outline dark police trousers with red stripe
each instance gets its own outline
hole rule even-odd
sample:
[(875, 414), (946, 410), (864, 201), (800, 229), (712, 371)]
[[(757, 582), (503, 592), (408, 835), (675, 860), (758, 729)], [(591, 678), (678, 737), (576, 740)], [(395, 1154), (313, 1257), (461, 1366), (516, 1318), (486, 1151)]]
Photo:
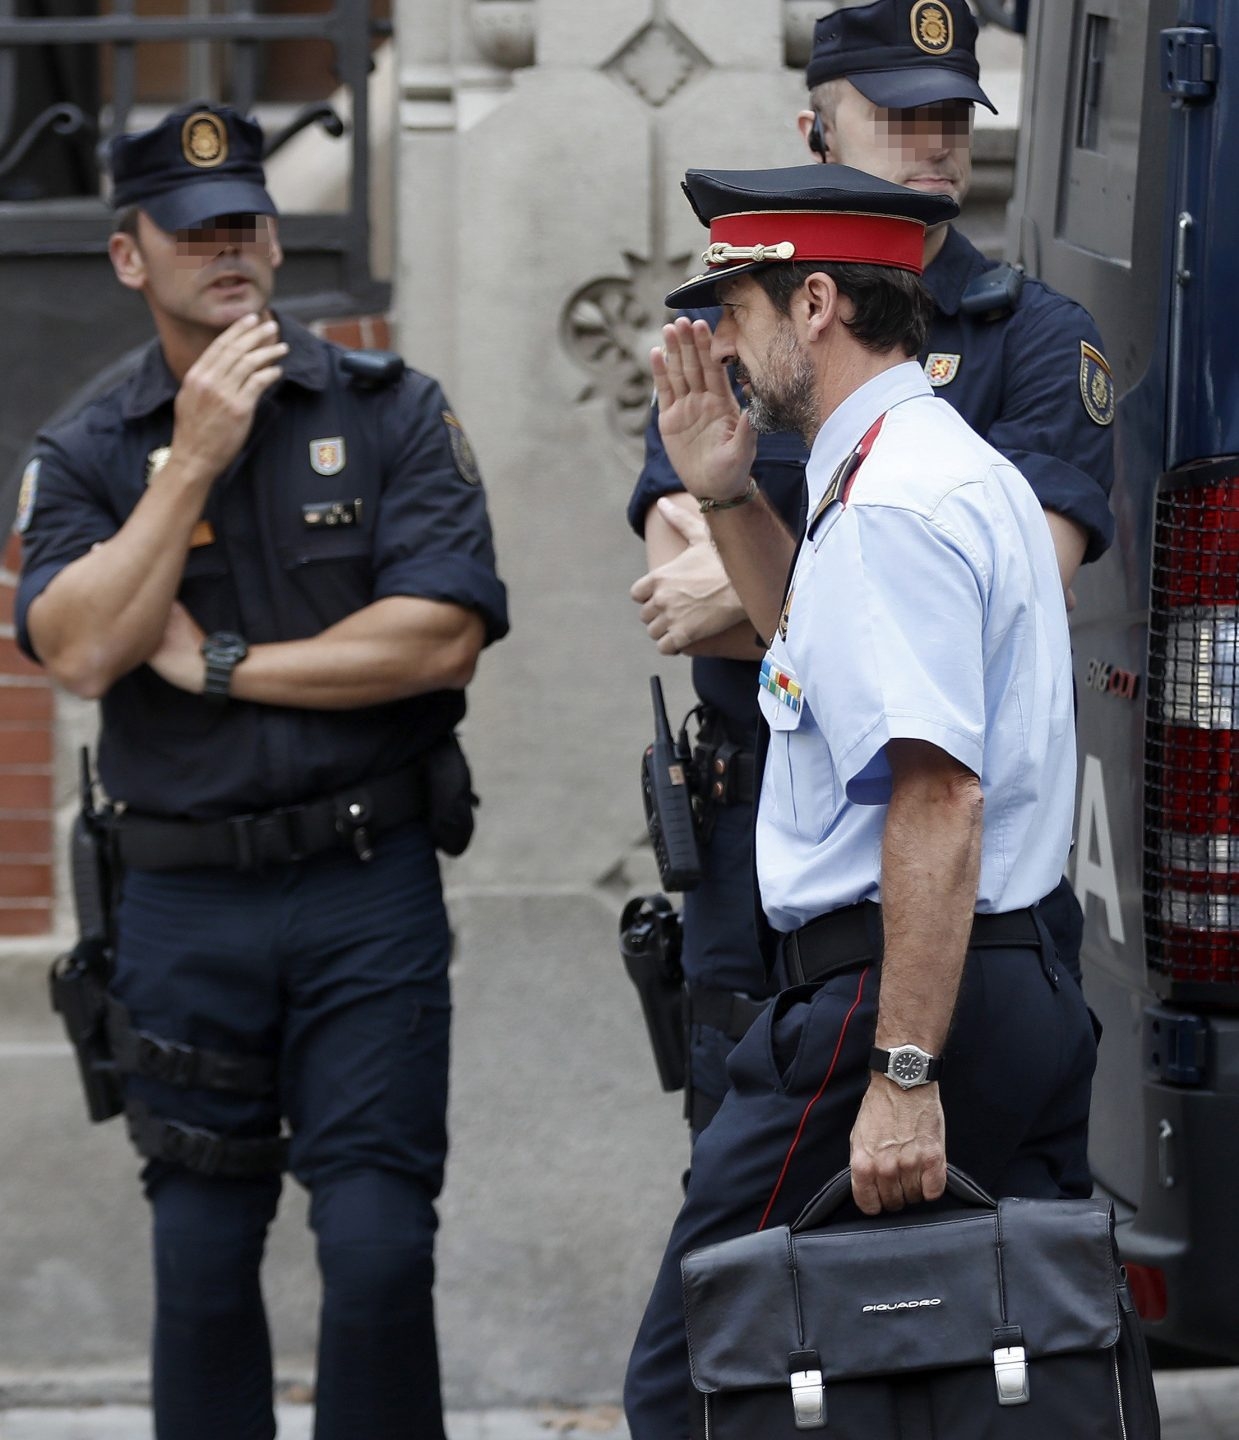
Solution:
[[(880, 928), (875, 922), (873, 954), (818, 982), (782, 989), (732, 1052), (728, 1062), (730, 1089), (717, 1115), (695, 1145), (689, 1185), (632, 1351), (625, 1387), (625, 1407), (632, 1440), (684, 1440), (690, 1433), (691, 1384), (681, 1296), (680, 1261), (685, 1252), (772, 1225), (789, 1223), (826, 1180), (849, 1162), (849, 1134), (869, 1080), (868, 1059), (874, 1036), (880, 975)], [(1097, 1043), (1080, 988), (1061, 971), (1044, 922), (1035, 919), (1038, 944), (969, 950), (940, 1080), (948, 1158), (996, 1196), (1088, 1196), (1087, 1122)]]

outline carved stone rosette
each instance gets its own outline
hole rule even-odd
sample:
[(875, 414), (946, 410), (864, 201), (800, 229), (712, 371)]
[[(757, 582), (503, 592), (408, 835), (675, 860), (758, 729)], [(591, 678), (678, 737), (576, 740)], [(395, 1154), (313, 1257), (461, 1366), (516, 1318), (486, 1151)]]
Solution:
[(662, 297), (685, 278), (689, 256), (652, 262), (631, 254), (624, 255), (629, 274), (596, 279), (585, 284), (570, 297), (561, 314), (561, 342), (570, 358), (592, 378), (576, 398), (581, 403), (602, 398), (611, 432), (635, 453), (639, 450), (649, 412), (652, 388), (648, 360), (649, 349), (661, 342), (661, 326), (667, 317)]

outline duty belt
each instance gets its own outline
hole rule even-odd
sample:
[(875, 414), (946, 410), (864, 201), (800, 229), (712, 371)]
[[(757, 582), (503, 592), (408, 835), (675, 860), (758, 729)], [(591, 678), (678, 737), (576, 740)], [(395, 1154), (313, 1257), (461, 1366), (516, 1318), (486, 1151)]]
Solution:
[[(880, 963), (882, 952), (881, 906), (873, 902), (861, 902), (823, 915), (782, 937), (782, 952), (789, 985), (809, 983), (865, 963)], [(1041, 931), (1032, 908), (998, 914), (975, 914), (968, 949), (1026, 947), (1041, 948)]]
[(423, 766), (418, 764), (384, 777), (373, 778), (311, 802), (212, 821), (164, 819), (124, 810), (112, 820), (120, 863), (137, 870), (171, 870), (203, 866), (255, 871), (266, 865), (290, 863), (334, 849), (351, 846), (363, 861), (371, 858), (371, 837), (408, 820), (423, 818), (427, 812), (427, 790)]

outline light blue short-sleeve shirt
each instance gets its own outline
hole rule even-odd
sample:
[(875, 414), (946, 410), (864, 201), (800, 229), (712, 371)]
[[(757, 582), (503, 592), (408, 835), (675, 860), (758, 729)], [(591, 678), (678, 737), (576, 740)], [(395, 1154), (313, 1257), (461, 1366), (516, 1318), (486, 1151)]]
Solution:
[(881, 847), (891, 781), (885, 748), (890, 739), (922, 739), (947, 752), (980, 778), (984, 801), (979, 913), (1004, 912), (1034, 904), (1058, 885), (1069, 849), (1075, 781), (1071, 663), (1061, 580), (1046, 519), (1024, 477), (934, 393), (917, 364), (909, 362), (885, 372), (848, 397), (818, 433), (806, 474), (812, 517), (839, 467), (880, 415), (883, 425), (849, 489), (823, 512), (800, 547), (782, 623), (763, 664), (760, 704), (771, 733), (759, 802), (756, 839), (758, 877), (764, 909), (774, 928), (785, 932), (842, 905), (881, 898)]

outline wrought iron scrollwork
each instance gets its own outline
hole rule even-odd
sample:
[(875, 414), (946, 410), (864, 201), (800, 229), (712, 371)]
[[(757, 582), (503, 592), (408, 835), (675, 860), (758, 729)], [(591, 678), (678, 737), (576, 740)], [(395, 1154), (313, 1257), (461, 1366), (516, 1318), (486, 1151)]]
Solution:
[(334, 138), (339, 138), (344, 135), (346, 127), (344, 121), (332, 106), (326, 102), (316, 102), (302, 108), (287, 125), (267, 137), (263, 155), (264, 160), (269, 159), (299, 133), (317, 122), (325, 132)]
[(69, 103), (60, 103), (46, 109), (32, 121), (14, 143), (7, 156), (0, 158), (0, 179), (15, 171), (46, 135), (53, 134), (67, 138), (86, 131), (93, 132), (96, 128), (96, 121), (77, 106)]

